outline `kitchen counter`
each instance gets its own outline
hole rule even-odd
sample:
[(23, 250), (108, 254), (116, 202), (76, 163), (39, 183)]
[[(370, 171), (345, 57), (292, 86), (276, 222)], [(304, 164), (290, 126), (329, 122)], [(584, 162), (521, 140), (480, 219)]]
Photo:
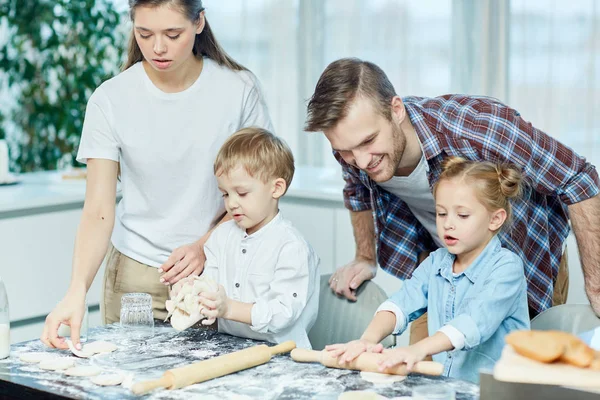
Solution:
[[(0, 219), (32, 213), (34, 214), (55, 209), (60, 210), (82, 207), (85, 195), (85, 179), (62, 179), (62, 173), (55, 171), (43, 171), (18, 175), (19, 183), (7, 186), (0, 186)], [(343, 204), (342, 192), (343, 182), (340, 171), (336, 169), (305, 167), (298, 167), (285, 199), (304, 199), (333, 202)]]
[[(386, 397), (410, 396), (414, 386), (426, 384), (447, 385), (456, 390), (456, 400), (479, 399), (479, 387), (474, 384), (449, 378), (411, 375), (404, 381), (391, 384), (375, 385), (361, 379), (357, 371), (331, 369), (315, 363), (295, 363), (287, 354), (275, 356), (269, 363), (234, 374), (173, 391), (158, 389), (142, 397), (135, 397), (130, 389), (134, 382), (160, 378), (165, 370), (240, 350), (261, 343), (253, 340), (239, 338), (207, 330), (189, 329), (183, 332), (178, 332), (167, 326), (157, 326), (153, 338), (137, 339), (125, 334), (118, 324), (93, 328), (90, 332), (90, 340), (106, 340), (118, 345), (119, 349), (112, 354), (97, 355), (89, 359), (78, 359), (78, 365), (96, 365), (108, 372), (119, 372), (126, 377), (123, 385), (112, 387), (98, 387), (84, 377), (70, 377), (58, 372), (42, 371), (34, 364), (26, 364), (19, 361), (19, 355), (25, 352), (46, 350), (39, 340), (14, 344), (9, 359), (0, 360), (0, 397), (17, 399), (42, 397), (52, 399), (186, 399), (195, 398), (224, 400), (229, 399), (336, 399), (343, 392), (351, 390), (363, 390), (374, 391)], [(68, 356), (69, 351), (51, 350)]]

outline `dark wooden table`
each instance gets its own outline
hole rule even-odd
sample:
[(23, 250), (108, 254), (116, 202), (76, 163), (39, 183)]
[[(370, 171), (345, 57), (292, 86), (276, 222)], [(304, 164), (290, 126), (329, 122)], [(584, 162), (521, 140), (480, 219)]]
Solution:
[(90, 341), (105, 340), (117, 344), (120, 348), (112, 353), (77, 360), (78, 365), (93, 365), (101, 367), (105, 372), (118, 372), (126, 377), (123, 385), (112, 387), (102, 387), (94, 385), (87, 377), (69, 377), (60, 372), (43, 371), (34, 364), (25, 364), (18, 359), (20, 354), (33, 351), (53, 351), (66, 356), (71, 352), (60, 350), (47, 350), (39, 340), (20, 343), (12, 346), (10, 358), (0, 361), (0, 399), (36, 399), (40, 398), (59, 399), (181, 399), (200, 398), (208, 400), (245, 399), (335, 399), (343, 392), (353, 390), (369, 390), (389, 398), (410, 396), (414, 386), (426, 384), (448, 385), (455, 390), (457, 400), (479, 399), (479, 389), (477, 385), (448, 378), (411, 375), (405, 381), (382, 385), (375, 385), (361, 379), (359, 373), (354, 371), (330, 369), (318, 364), (295, 363), (288, 355), (275, 356), (269, 363), (231, 375), (172, 391), (160, 389), (138, 398), (129, 390), (134, 382), (160, 378), (166, 370), (246, 348), (260, 343), (253, 340), (239, 338), (211, 331), (195, 329), (178, 332), (164, 325), (155, 327), (153, 335), (140, 336), (123, 330), (117, 324), (90, 329), (89, 335)]

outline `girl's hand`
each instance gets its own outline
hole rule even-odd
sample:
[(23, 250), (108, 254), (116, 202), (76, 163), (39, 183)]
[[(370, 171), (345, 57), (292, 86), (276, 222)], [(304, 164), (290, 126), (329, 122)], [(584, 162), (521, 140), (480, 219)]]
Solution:
[(189, 276), (194, 275), (198, 276), (203, 270), (206, 259), (204, 252), (204, 240), (181, 246), (173, 251), (166, 262), (158, 269), (159, 273), (165, 273), (160, 277), (160, 282), (166, 285), (170, 285), (174, 284), (180, 280)]
[(212, 325), (217, 318), (223, 318), (227, 315), (229, 306), (229, 300), (223, 286), (219, 284), (219, 288), (217, 292), (203, 292), (199, 294), (200, 312), (207, 318), (202, 321), (202, 325)]
[(359, 339), (343, 344), (326, 345), (325, 349), (332, 358), (337, 358), (339, 364), (343, 364), (354, 361), (360, 354), (367, 352), (380, 353), (383, 351), (383, 345), (379, 344), (374, 344), (363, 339)]
[(413, 346), (382, 350), (384, 357), (378, 362), (379, 366), (379, 371), (383, 372), (387, 369), (398, 365), (404, 363), (407, 365), (407, 370), (410, 372), (416, 363), (423, 360), (428, 355), (417, 347), (413, 345)]

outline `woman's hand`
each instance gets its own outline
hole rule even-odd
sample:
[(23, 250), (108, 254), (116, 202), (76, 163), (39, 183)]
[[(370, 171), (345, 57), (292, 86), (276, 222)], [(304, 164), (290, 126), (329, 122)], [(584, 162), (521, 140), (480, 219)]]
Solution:
[(412, 346), (383, 350), (383, 355), (382, 360), (378, 361), (379, 367), (379, 371), (383, 372), (387, 369), (391, 368), (400, 364), (405, 363), (409, 372), (410, 372), (416, 363), (422, 361), (427, 355), (420, 347), (413, 345)]
[(228, 314), (229, 302), (224, 287), (220, 284), (217, 292), (202, 292), (199, 296), (199, 302), (201, 307), (200, 312), (207, 318), (201, 322), (204, 325), (212, 325), (217, 318), (223, 318)]
[(343, 364), (354, 361), (360, 354), (367, 352), (380, 353), (383, 351), (383, 344), (375, 344), (363, 339), (359, 339), (343, 344), (326, 345), (325, 349), (332, 358), (337, 358), (339, 364)]
[(192, 275), (200, 275), (203, 270), (206, 259), (204, 252), (204, 244), (205, 240), (201, 239), (200, 241), (179, 247), (173, 251), (168, 259), (159, 269), (159, 273), (165, 273), (160, 277), (160, 282), (166, 285), (171, 285), (176, 283), (182, 279)]
[(67, 349), (68, 347), (64, 338), (58, 336), (59, 325), (64, 324), (70, 326), (71, 332), (71, 339), (74, 345), (77, 349), (81, 349), (80, 338), (80, 330), (85, 310), (85, 291), (70, 291), (64, 297), (47, 317), (40, 340), (47, 346), (51, 348)]

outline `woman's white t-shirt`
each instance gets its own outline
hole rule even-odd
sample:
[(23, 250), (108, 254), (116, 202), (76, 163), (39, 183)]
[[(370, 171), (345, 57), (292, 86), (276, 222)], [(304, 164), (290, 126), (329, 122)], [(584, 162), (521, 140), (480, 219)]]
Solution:
[(155, 267), (162, 265), (176, 247), (194, 242), (207, 232), (218, 214), (224, 211), (222, 199), (213, 172), (214, 159), (223, 142), (238, 129), (250, 126), (272, 129), (266, 105), (256, 78), (249, 71), (233, 71), (205, 57), (203, 69), (198, 79), (186, 90), (176, 93), (166, 93), (157, 88), (148, 77), (141, 62), (136, 64), (98, 87), (88, 101), (77, 160), (84, 163), (91, 158), (109, 159), (120, 163), (122, 199), (117, 206), (112, 242), (117, 250), (136, 261)]

